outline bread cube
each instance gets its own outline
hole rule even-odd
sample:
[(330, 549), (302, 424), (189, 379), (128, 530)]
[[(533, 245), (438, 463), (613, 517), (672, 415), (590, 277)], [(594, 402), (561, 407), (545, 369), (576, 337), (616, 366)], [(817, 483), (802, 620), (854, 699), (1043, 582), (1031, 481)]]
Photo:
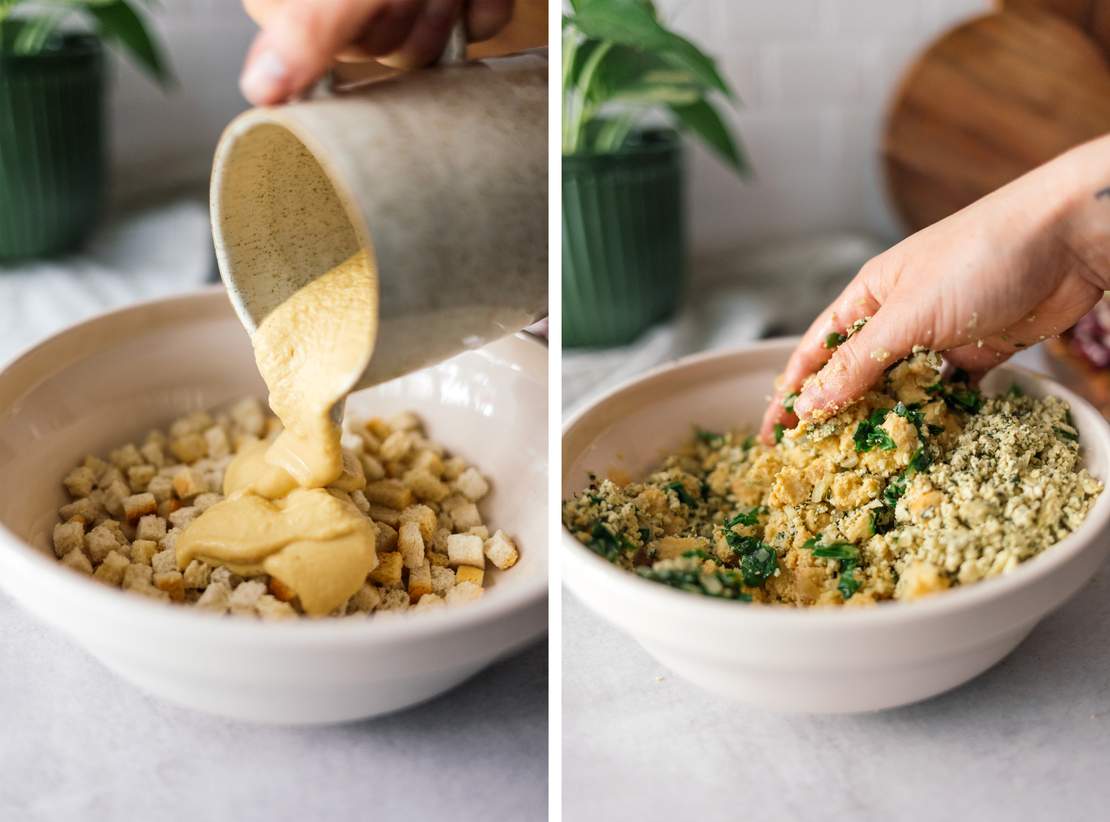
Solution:
[(332, 483), (332, 487), (349, 492), (362, 491), (366, 485), (366, 479), (362, 464), (357, 455), (345, 449), (342, 453), (343, 471), (339, 478)]
[(185, 587), (182, 573), (176, 570), (166, 572), (153, 574), (153, 583), (155, 587), (169, 595), (171, 601), (178, 602), (183, 602), (185, 598)]
[(293, 607), (286, 602), (280, 600), (268, 594), (262, 594), (254, 605), (258, 615), (265, 620), (271, 620), (296, 618), (297, 613)]
[(417, 452), (411, 463), (412, 469), (426, 471), (437, 478), (441, 478), (444, 471), (444, 464), (442, 459), (435, 451), (426, 448)]
[(469, 565), (479, 568), (484, 568), (483, 543), (479, 537), (468, 534), (451, 534), (447, 540), (447, 552), (451, 564), (456, 566), (463, 565)]
[(157, 503), (153, 495), (147, 492), (127, 496), (122, 502), (123, 512), (123, 516), (129, 521), (133, 522), (138, 520), (142, 517), (156, 512), (157, 508)]
[(214, 505), (224, 500), (223, 494), (207, 492), (199, 495), (193, 500), (193, 505), (198, 512), (202, 513)]
[(413, 610), (422, 611), (433, 610), (447, 605), (444, 599), (434, 593), (426, 593), (415, 604)]
[(211, 567), (206, 563), (200, 560), (192, 559), (183, 574), (184, 586), (188, 589), (204, 589), (209, 585), (211, 572)]
[(209, 457), (222, 457), (231, 454), (231, 446), (224, 428), (218, 425), (215, 425), (205, 430), (203, 434), (206, 445), (206, 452)]
[(193, 467), (183, 467), (173, 478), (173, 489), (179, 498), (186, 500), (208, 491), (207, 483), (205, 482), (201, 473)]
[(80, 499), (65, 505), (59, 509), (59, 515), (61, 519), (69, 521), (77, 521), (87, 525), (93, 525), (103, 512), (90, 496), (89, 498)]
[(72, 551), (83, 551), (85, 544), (84, 525), (79, 521), (70, 521), (65, 523), (54, 524), (52, 538), (55, 555), (59, 558), (63, 558)]
[(403, 558), (405, 567), (411, 569), (419, 567), (424, 561), (424, 544), (419, 523), (411, 522), (402, 522), (398, 535), (398, 546)]
[(63, 482), (69, 494), (74, 498), (83, 498), (91, 494), (96, 482), (96, 476), (92, 469), (85, 466), (79, 466), (68, 473)]
[(261, 596), (266, 593), (266, 586), (261, 582), (254, 580), (249, 580), (241, 583), (234, 589), (229, 600), (229, 608), (233, 614), (253, 614), (257, 603)]
[(169, 427), (169, 436), (171, 440), (181, 438), (193, 434), (198, 434), (213, 424), (212, 418), (206, 411), (195, 411), (174, 421)]
[(426, 469), (412, 469), (404, 473), (402, 481), (419, 499), (438, 503), (449, 495), (450, 491), (448, 486)]
[(410, 605), (410, 599), (407, 592), (399, 588), (389, 588), (381, 591), (382, 597), (381, 601), (377, 609), (378, 612), (393, 612), (409, 610)]
[(155, 476), (148, 484), (146, 490), (153, 495), (158, 503), (161, 503), (171, 499), (173, 492), (173, 481), (171, 477), (165, 476)]
[(371, 504), (386, 506), (399, 512), (413, 503), (413, 494), (411, 490), (399, 481), (395, 479), (384, 479), (368, 483), (364, 489), (364, 493), (367, 499)]
[(408, 590), (410, 598), (410, 602), (414, 604), (418, 602), (422, 596), (433, 591), (431, 578), (430, 567), (427, 562), (423, 562), (421, 565), (410, 570), (408, 584)]
[(159, 542), (160, 547), (165, 550), (175, 551), (176, 547), (176, 542), (183, 530), (173, 527), (166, 534)]
[(61, 559), (62, 564), (72, 569), (88, 575), (93, 573), (92, 565), (87, 556), (79, 549), (74, 549), (64, 555)]
[(143, 564), (135, 564), (133, 561), (124, 571), (122, 582), (122, 587), (126, 590), (130, 590), (136, 588), (142, 588), (153, 584), (153, 570), (149, 565)]
[(136, 535), (136, 539), (143, 540), (148, 540), (156, 542), (162, 539), (165, 535), (167, 530), (166, 521), (160, 517), (153, 515), (147, 515), (140, 518), (137, 526)]
[(476, 506), (472, 503), (468, 503), (455, 507), (450, 513), (454, 527), (457, 531), (464, 531), (482, 525), (481, 516)]
[(490, 489), (489, 483), (473, 466), (463, 471), (454, 482), (454, 487), (471, 501), (477, 501), (487, 495)]
[(133, 564), (151, 565), (154, 556), (160, 549), (156, 541), (148, 539), (135, 539), (131, 545), (131, 560)]
[(350, 495), (352, 501), (361, 513), (369, 515), (370, 505), (362, 490), (354, 490)]
[(449, 558), (446, 552), (446, 540), (444, 540), (444, 552), (436, 550), (432, 551), (426, 551), (426, 558), (433, 567), (440, 567), (447, 568), (450, 564)]
[(480, 587), (483, 585), (484, 570), (473, 566), (462, 565), (458, 567), (456, 574), (456, 585), (466, 582), (472, 583)]
[(401, 511), (400, 520), (401, 524), (414, 523), (418, 525), (422, 539), (427, 543), (433, 541), (437, 524), (437, 518), (435, 512), (426, 505), (413, 505)]
[(395, 431), (384, 439), (379, 450), (379, 457), (386, 461), (401, 461), (410, 453), (413, 444), (412, 437), (407, 431)]
[(386, 506), (374, 504), (370, 504), (368, 514), (373, 521), (380, 525), (384, 524), (395, 530), (400, 524), (400, 511)]
[(471, 582), (463, 582), (453, 587), (445, 596), (445, 600), (448, 605), (455, 605), (462, 604), (476, 600), (482, 596), (484, 589)]
[(399, 538), (398, 533), (394, 528), (383, 522), (374, 521), (377, 529), (376, 540), (376, 549), (378, 553), (392, 551), (397, 547)]
[(167, 548), (153, 555), (151, 562), (153, 568), (156, 574), (163, 574), (177, 570), (176, 556), (174, 550)]
[(211, 582), (195, 603), (196, 607), (222, 614), (228, 612), (232, 590), (226, 582)]
[(104, 506), (108, 512), (114, 516), (120, 517), (124, 515), (124, 500), (131, 495), (130, 487), (121, 479), (114, 479), (105, 490), (104, 502)]
[(139, 465), (143, 463), (143, 459), (137, 447), (133, 444), (128, 444), (109, 452), (109, 461), (118, 469), (122, 472), (133, 466)]
[(448, 590), (454, 586), (456, 581), (456, 576), (455, 571), (447, 567), (443, 567), (430, 565), (430, 577), (433, 592), (440, 596), (444, 596)]
[(359, 455), (359, 461), (362, 466), (364, 474), (368, 481), (375, 481), (384, 478), (386, 474), (384, 467), (378, 459), (372, 455), (364, 453)]
[(119, 550), (120, 541), (115, 530), (110, 527), (107, 522), (99, 524), (85, 536), (85, 550), (95, 566), (102, 563), (109, 553)]
[(156, 476), (157, 471), (154, 465), (148, 464), (133, 466), (127, 469), (127, 482), (133, 493), (140, 493), (147, 490), (150, 482)]
[(370, 584), (365, 584), (349, 600), (347, 606), (348, 613), (356, 612), (365, 613), (370, 613), (374, 611), (381, 602), (382, 596), (378, 588)]
[(178, 509), (169, 514), (169, 522), (173, 527), (183, 530), (197, 518), (200, 514), (199, 508), (192, 506), (187, 506)]
[(403, 560), (401, 552), (390, 552), (379, 555), (379, 563), (370, 573), (369, 577), (371, 581), (385, 587), (400, 587), (402, 578)]
[(249, 397), (236, 403), (228, 410), (232, 420), (242, 431), (255, 436), (261, 436), (265, 426), (266, 416), (262, 404), (257, 398)]
[(450, 481), (458, 478), (467, 469), (467, 465), (465, 461), (458, 457), (451, 457), (444, 461), (442, 475), (443, 479)]
[(501, 570), (505, 570), (515, 565), (519, 557), (516, 545), (500, 528), (491, 538), (484, 542), (484, 553), (494, 565)]
[(472, 534), (480, 537), (484, 541), (490, 538), (489, 529), (484, 524), (467, 529), (466, 533)]
[(94, 573), (93, 577), (105, 583), (117, 587), (121, 585), (125, 570), (130, 564), (129, 559), (117, 551), (113, 550), (108, 552)]
[(147, 441), (140, 449), (141, 455), (145, 462), (158, 469), (163, 468), (166, 464), (166, 458), (163, 443), (156, 441)]

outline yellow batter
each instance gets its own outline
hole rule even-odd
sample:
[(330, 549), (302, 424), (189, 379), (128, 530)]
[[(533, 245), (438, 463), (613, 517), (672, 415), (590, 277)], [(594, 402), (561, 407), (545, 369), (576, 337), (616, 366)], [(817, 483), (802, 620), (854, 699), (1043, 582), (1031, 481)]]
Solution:
[(330, 413), (341, 403), (369, 362), (377, 335), (377, 274), (369, 254), (363, 250), (301, 289), (266, 317), (252, 337), (257, 366), (270, 391), (269, 404), (283, 423), (283, 430), (273, 442), (260, 442), (242, 448), (224, 474), (225, 500), (209, 508), (188, 527), (176, 544), (177, 564), (183, 569), (195, 557), (242, 574), (268, 573), (294, 592), (307, 615), (328, 615), (358, 590), (377, 563), (375, 546), (376, 526), (351, 503), (324, 490), (344, 473), (339, 426)]

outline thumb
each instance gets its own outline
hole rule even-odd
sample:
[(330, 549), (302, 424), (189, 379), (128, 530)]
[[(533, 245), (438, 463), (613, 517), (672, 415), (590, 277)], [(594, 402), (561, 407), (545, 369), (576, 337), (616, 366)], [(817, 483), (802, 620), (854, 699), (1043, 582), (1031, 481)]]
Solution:
[(880, 379), (887, 368), (910, 354), (916, 342), (928, 338), (929, 334), (889, 305), (883, 307), (855, 334), (839, 346), (827, 364), (807, 383), (794, 403), (794, 410), (800, 418), (807, 419), (816, 415), (822, 418), (836, 413), (859, 398)]

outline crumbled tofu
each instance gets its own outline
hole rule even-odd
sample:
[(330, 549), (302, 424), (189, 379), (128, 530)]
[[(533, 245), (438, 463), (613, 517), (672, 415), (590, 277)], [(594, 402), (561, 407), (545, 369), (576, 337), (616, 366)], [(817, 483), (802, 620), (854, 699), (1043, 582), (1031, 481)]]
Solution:
[(493, 536), (484, 542), (484, 553), (491, 563), (501, 570), (506, 570), (514, 565), (520, 556), (514, 543), (502, 530), (497, 530)]
[(483, 543), (480, 537), (467, 534), (451, 534), (447, 540), (447, 552), (451, 564), (456, 566), (463, 565), (469, 565), (479, 568), (484, 568)]

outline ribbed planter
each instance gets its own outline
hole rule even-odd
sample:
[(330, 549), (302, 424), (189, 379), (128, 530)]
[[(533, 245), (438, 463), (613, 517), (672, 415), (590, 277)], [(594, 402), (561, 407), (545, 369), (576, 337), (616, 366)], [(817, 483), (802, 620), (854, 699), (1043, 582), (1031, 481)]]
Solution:
[(99, 41), (90, 35), (63, 35), (37, 56), (12, 55), (10, 22), (1, 33), (7, 47), (0, 51), (0, 260), (48, 255), (70, 249), (85, 239), (97, 220), (104, 194), (104, 59)]
[(615, 153), (563, 156), (562, 271), (563, 293), (562, 299), (563, 345), (570, 347), (607, 347), (631, 342), (651, 325), (671, 316), (679, 303), (685, 280), (685, 241), (682, 150), (678, 136), (669, 130), (643, 133), (634, 145)]

